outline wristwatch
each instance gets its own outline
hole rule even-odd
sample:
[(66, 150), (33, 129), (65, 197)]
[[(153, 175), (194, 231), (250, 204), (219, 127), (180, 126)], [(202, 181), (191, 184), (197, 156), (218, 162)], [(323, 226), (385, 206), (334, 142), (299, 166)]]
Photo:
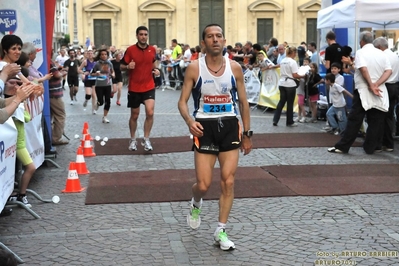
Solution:
[(247, 130), (249, 131), (243, 131), (243, 135), (249, 137), (249, 138), (253, 136), (253, 131), (251, 130)]

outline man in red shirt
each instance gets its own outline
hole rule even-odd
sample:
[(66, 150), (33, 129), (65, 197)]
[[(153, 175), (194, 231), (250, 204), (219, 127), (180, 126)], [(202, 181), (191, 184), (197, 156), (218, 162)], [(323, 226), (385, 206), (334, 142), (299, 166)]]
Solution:
[(155, 99), (155, 85), (153, 75), (158, 76), (160, 75), (160, 71), (156, 68), (156, 49), (152, 46), (148, 45), (148, 29), (144, 26), (140, 26), (136, 30), (137, 43), (127, 48), (127, 49), (121, 62), (121, 69), (128, 71), (129, 80), (128, 89), (128, 107), (131, 108), (131, 115), (129, 121), (129, 126), (131, 138), (128, 149), (133, 151), (137, 150), (137, 143), (135, 135), (137, 127), (137, 122), (140, 112), (140, 105), (144, 104), (145, 107), (146, 117), (144, 124), (144, 138), (141, 144), (144, 146), (145, 151), (149, 151), (153, 150), (149, 137), (153, 122)]

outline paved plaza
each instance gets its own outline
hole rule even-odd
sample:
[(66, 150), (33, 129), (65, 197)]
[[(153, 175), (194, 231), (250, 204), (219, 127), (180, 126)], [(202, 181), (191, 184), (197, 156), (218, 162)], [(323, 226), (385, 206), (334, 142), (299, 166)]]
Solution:
[[(77, 149), (80, 143), (75, 135), (81, 135), (84, 122), (88, 122), (92, 137), (129, 138), (128, 120), (130, 111), (126, 106), (126, 87), (123, 88), (122, 106), (117, 106), (113, 99), (108, 117), (111, 123), (105, 125), (101, 121), (102, 106), (97, 115), (91, 115), (91, 104), (83, 111), (84, 90), (81, 86), (76, 105), (69, 105), (68, 90), (64, 96), (67, 112), (66, 136), (70, 138), (70, 144), (57, 147), (58, 157), (54, 160), (61, 168), (48, 163), (38, 169), (29, 187), (46, 199), (58, 194), (62, 200), (57, 204), (41, 202), (28, 194), (33, 209), (42, 219), (36, 219), (22, 208), (14, 208), (12, 216), (0, 218), (0, 240), (29, 265), (199, 265), (399, 265), (399, 194), (366, 194), (345, 196), (307, 197), (278, 197), (235, 199), (227, 228), (229, 236), (236, 246), (236, 250), (226, 252), (213, 245), (213, 233), (217, 224), (218, 202), (213, 200), (204, 201), (201, 228), (192, 231), (185, 222), (190, 201), (157, 203), (85, 205), (86, 191), (79, 193), (63, 194), (68, 173), (69, 163), (75, 161)], [(314, 148), (279, 148), (255, 149), (249, 155), (240, 157), (239, 166), (297, 165), (364, 164), (398, 164), (399, 171), (399, 147), (395, 151), (368, 155), (359, 147), (353, 148), (345, 155), (327, 153), (327, 147)], [(193, 152), (145, 155), (135, 155), (127, 156), (98, 156), (84, 159), (91, 173), (109, 173), (113, 175), (127, 171), (175, 169), (193, 169)], [(155, 120), (151, 137), (189, 136), (188, 129), (176, 108), (180, 91), (157, 89), (156, 96)], [(295, 128), (285, 127), (285, 114), (277, 127), (272, 126), (272, 112), (256, 107), (251, 113), (251, 127), (255, 133), (319, 132), (326, 122), (302, 124)], [(142, 138), (144, 115), (140, 115), (137, 135)], [(90, 175), (80, 175), (81, 185), (87, 188)], [(127, 149), (127, 144), (120, 149)]]

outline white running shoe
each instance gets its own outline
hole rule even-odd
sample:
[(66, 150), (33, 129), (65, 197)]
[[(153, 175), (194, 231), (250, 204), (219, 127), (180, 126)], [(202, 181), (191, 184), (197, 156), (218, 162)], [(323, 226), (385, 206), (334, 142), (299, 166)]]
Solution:
[(200, 216), (202, 204), (202, 198), (201, 200), (200, 207), (196, 207), (193, 203), (193, 199), (192, 198), (190, 205), (190, 211), (187, 216), (187, 224), (193, 229), (198, 229), (201, 223), (201, 219)]
[(110, 123), (109, 119), (105, 116), (102, 118), (102, 123)]
[(142, 146), (144, 146), (144, 150), (147, 151), (152, 151), (153, 149), (153, 148), (149, 139), (145, 140), (143, 138), (143, 141), (141, 143)]
[(215, 245), (219, 245), (221, 249), (226, 251), (227, 250), (235, 249), (235, 247), (234, 243), (230, 240), (229, 240), (226, 232), (224, 228), (222, 228), (218, 231), (216, 231), (214, 235)]
[(74, 105), (74, 101), (72, 100), (70, 103), (70, 105)]
[(128, 149), (132, 151), (136, 151), (137, 149), (137, 141), (135, 140), (130, 140), (129, 143), (129, 147)]

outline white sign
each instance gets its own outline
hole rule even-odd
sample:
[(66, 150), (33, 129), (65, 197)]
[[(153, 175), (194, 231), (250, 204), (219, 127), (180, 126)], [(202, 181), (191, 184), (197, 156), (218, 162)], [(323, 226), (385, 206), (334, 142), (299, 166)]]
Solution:
[(244, 74), (244, 83), (246, 90), (247, 101), (250, 103), (257, 104), (259, 100), (260, 90), (260, 86), (261, 86), (259, 78), (257, 76), (256, 72), (252, 70), (246, 70)]
[(44, 143), (42, 127), (41, 123), (42, 119), (43, 101), (43, 96), (35, 98), (32, 100), (28, 100), (27, 107), (28, 105), (28, 110), (31, 116), (31, 121), (25, 124), (25, 137), (27, 150), (28, 150), (36, 168), (40, 167), (44, 160), (45, 152), (44, 147)]
[(0, 209), (3, 209), (6, 203), (14, 188), (15, 174), (16, 148), (17, 135), (17, 131), (14, 123), (11, 117), (4, 124), (0, 124), (0, 181)]

